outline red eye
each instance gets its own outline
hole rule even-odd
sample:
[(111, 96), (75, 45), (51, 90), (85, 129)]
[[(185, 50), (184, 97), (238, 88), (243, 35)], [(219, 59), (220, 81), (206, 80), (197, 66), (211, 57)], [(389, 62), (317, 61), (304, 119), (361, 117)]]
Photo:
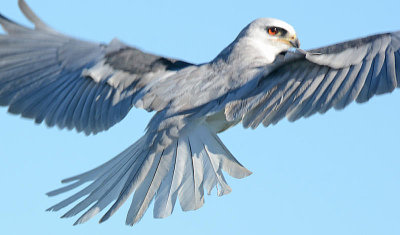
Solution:
[(272, 28), (268, 28), (268, 33), (269, 35), (274, 36), (278, 33), (278, 31), (276, 27), (270, 27)]

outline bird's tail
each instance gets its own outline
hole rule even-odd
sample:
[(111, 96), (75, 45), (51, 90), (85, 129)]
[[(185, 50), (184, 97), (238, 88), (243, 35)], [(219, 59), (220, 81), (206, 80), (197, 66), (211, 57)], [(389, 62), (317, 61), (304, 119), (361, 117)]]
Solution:
[(241, 165), (232, 155), (213, 131), (205, 124), (200, 124), (183, 133), (169, 145), (159, 152), (152, 152), (147, 144), (147, 134), (113, 159), (90, 171), (64, 180), (61, 182), (71, 184), (48, 193), (50, 197), (73, 189), (87, 182), (92, 181), (92, 183), (73, 195), (48, 209), (50, 211), (57, 211), (86, 196), (62, 217), (73, 217), (93, 204), (74, 224), (84, 223), (97, 214), (113, 201), (115, 202), (102, 218), (100, 222), (107, 220), (128, 198), (134, 192), (132, 202), (127, 216), (126, 223), (132, 225), (139, 221), (147, 209), (151, 201), (155, 198), (154, 209), (154, 218), (163, 218), (169, 216), (173, 211), (176, 200), (178, 197), (183, 211), (196, 210), (204, 204), (204, 188), (210, 194), (212, 189), (216, 187), (219, 196), (229, 193), (231, 189), (223, 176), (222, 169), (234, 178), (242, 178), (252, 173)]

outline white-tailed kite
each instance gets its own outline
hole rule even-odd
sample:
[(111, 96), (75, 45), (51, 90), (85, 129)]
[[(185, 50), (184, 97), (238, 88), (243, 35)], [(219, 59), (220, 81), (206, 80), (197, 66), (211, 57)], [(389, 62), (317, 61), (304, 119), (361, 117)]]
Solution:
[(44, 122), (49, 126), (72, 129), (88, 134), (94, 134), (106, 130), (123, 119), (133, 106), (156, 112), (147, 127), (145, 135), (115, 158), (88, 172), (63, 180), (68, 185), (47, 194), (52, 196), (74, 189), (87, 182), (92, 182), (80, 191), (48, 209), (59, 210), (73, 203), (79, 202), (63, 216), (70, 217), (86, 210), (76, 223), (85, 222), (113, 203), (100, 221), (106, 221), (133, 193), (133, 197), (126, 223), (132, 225), (140, 220), (150, 204), (154, 199), (154, 217), (162, 218), (170, 215), (178, 198), (183, 210), (195, 210), (204, 204), (204, 188), (208, 192), (217, 187), (219, 196), (231, 192), (221, 170), (236, 178), (244, 178), (252, 173), (241, 165), (224, 146), (217, 134), (241, 122), (246, 127), (256, 128), (261, 123), (265, 126), (276, 123), (285, 117), (292, 121), (318, 113), (323, 113), (331, 108), (342, 109), (353, 101), (366, 102), (374, 95), (388, 93), (400, 86), (400, 32), (379, 34), (309, 51), (299, 49), (299, 42), (292, 26), (280, 20), (268, 18), (257, 19), (242, 30), (236, 39), (209, 63), (195, 64), (150, 54), (115, 40), (106, 45), (79, 40), (62, 34), (47, 26), (32, 12), (23, 0), (19, 0), (19, 6), (27, 18), (35, 25), (35, 29), (26, 28), (0, 15), (0, 22), (7, 34), (0, 36), (0, 105), (9, 107), (9, 112), (33, 119), (38, 123)]

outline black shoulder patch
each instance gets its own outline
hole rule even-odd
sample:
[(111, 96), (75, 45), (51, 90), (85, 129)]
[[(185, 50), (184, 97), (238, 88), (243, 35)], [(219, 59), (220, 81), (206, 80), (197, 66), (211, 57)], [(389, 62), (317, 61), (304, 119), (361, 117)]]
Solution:
[(110, 53), (105, 56), (106, 60), (106, 64), (108, 64), (115, 69), (124, 71), (128, 72), (132, 74), (143, 74), (148, 73), (153, 71), (172, 70), (179, 70), (191, 65), (193, 64), (182, 61), (158, 56), (151, 54), (145, 53), (138, 49), (132, 47), (128, 47), (115, 52)]

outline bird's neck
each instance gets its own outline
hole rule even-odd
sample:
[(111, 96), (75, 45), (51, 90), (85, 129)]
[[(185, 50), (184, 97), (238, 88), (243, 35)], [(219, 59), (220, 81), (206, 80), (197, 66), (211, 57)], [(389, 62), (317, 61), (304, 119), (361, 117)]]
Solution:
[(232, 65), (238, 68), (246, 68), (266, 66), (273, 63), (277, 55), (281, 53), (281, 49), (273, 45), (266, 43), (262, 41), (247, 37), (244, 37), (237, 39), (233, 42), (220, 53), (214, 60), (223, 60), (226, 64)]

